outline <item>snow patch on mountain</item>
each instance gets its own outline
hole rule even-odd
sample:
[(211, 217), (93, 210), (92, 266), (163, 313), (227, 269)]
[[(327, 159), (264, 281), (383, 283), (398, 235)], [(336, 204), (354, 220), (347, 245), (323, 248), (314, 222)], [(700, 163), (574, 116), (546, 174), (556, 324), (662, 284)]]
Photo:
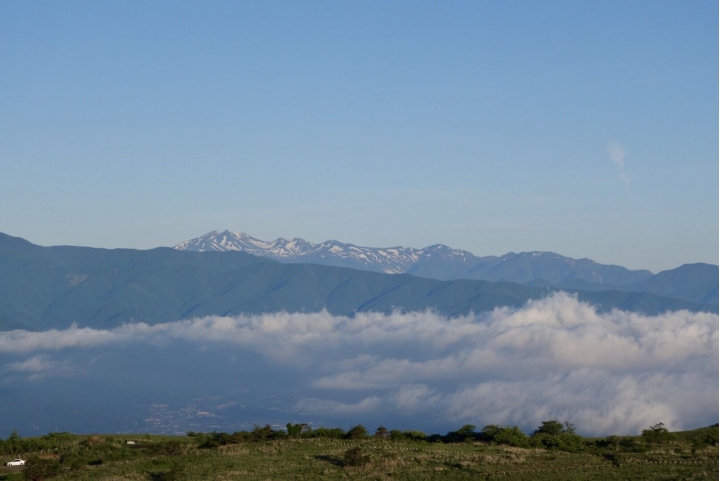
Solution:
[(420, 261), (439, 256), (452, 257), (462, 260), (476, 257), (467, 251), (452, 249), (443, 245), (435, 245), (420, 249), (399, 246), (387, 248), (375, 248), (363, 247), (331, 240), (316, 244), (297, 238), (289, 239), (279, 238), (270, 242), (257, 239), (247, 234), (227, 230), (222, 232), (212, 231), (200, 237), (178, 244), (174, 248), (178, 250), (201, 251), (240, 251), (285, 262), (301, 262), (337, 265), (393, 274), (408, 272), (412, 266)]
[(623, 267), (599, 264), (589, 259), (573, 259), (551, 252), (538, 251), (517, 253), (511, 252), (501, 256), (478, 257), (469, 252), (438, 244), (419, 249), (399, 246), (380, 248), (364, 247), (330, 240), (317, 244), (298, 238), (289, 239), (280, 238), (270, 241), (257, 239), (247, 234), (227, 230), (222, 232), (212, 231), (200, 237), (178, 244), (174, 249), (194, 251), (239, 251), (288, 263), (311, 263), (393, 274), (410, 273), (418, 276), (443, 280), (460, 279), (471, 279), (525, 283), (536, 281), (554, 284), (578, 279), (584, 281), (603, 284), (629, 284), (642, 281), (653, 275), (648, 271), (631, 271)]

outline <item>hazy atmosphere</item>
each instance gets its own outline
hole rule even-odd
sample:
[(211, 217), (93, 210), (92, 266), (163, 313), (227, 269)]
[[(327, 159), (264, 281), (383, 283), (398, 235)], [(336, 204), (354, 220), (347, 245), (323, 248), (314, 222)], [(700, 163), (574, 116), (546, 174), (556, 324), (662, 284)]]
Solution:
[(215, 229), (245, 232), (262, 239), (301, 237), (313, 242), (335, 239), (367, 246), (423, 246), (440, 243), (481, 255), (540, 250), (655, 272), (693, 262), (718, 263), (718, 7), (716, 2), (572, 2), (218, 2), (27, 2), (0, 4), (0, 206), (0, 231), (43, 245), (80, 245), (111, 248), (171, 246)]

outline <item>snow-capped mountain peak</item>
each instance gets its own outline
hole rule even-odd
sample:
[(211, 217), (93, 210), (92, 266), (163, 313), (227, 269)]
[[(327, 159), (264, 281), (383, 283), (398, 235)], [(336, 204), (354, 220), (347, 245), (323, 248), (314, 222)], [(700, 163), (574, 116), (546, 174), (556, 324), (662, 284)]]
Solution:
[(589, 259), (574, 259), (551, 252), (540, 251), (511, 253), (500, 256), (478, 257), (467, 251), (452, 248), (442, 244), (436, 244), (419, 249), (399, 246), (383, 248), (364, 247), (333, 240), (329, 240), (316, 244), (300, 238), (285, 239), (281, 237), (271, 241), (257, 239), (247, 234), (226, 230), (222, 232), (212, 231), (202, 236), (176, 245), (174, 249), (196, 251), (239, 251), (288, 263), (311, 263), (393, 274), (408, 273), (420, 276), (444, 280), (465, 278), (495, 281), (500, 280), (523, 283), (539, 280), (552, 284), (577, 279), (598, 283), (627, 284), (642, 281), (653, 274), (648, 271), (631, 271), (622, 267), (599, 264)]
[(241, 251), (264, 257), (277, 258), (290, 258), (304, 254), (316, 247), (316, 245), (299, 238), (288, 239), (280, 238), (270, 241), (264, 241), (253, 237), (245, 233), (234, 232), (227, 230), (222, 232), (212, 231), (200, 237), (181, 243), (173, 248), (180, 250), (203, 251)]
[(316, 244), (300, 238), (285, 239), (279, 238), (273, 241), (265, 241), (254, 238), (245, 233), (234, 232), (226, 230), (222, 232), (212, 231), (200, 237), (178, 244), (174, 248), (180, 250), (203, 251), (240, 251), (285, 262), (315, 263), (388, 273), (406, 273), (419, 261), (437, 255), (447, 256), (474, 257), (468, 252), (452, 249), (440, 244), (419, 249), (405, 247), (375, 248), (363, 247), (334, 240), (329, 240)]

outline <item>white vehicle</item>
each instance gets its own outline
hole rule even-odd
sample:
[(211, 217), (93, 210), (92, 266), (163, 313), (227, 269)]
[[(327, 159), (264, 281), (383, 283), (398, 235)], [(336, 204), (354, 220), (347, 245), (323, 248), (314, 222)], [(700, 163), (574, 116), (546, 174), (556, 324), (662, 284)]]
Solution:
[(15, 459), (6, 463), (4, 463), (8, 466), (23, 466), (25, 465), (25, 461), (21, 459)]

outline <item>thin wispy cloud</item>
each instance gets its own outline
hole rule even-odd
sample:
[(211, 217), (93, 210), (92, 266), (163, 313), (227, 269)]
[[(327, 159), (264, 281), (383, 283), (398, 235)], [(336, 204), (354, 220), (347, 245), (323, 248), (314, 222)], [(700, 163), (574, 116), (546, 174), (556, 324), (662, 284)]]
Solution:
[(625, 171), (625, 160), (626, 150), (617, 142), (613, 140), (608, 142), (607, 151), (610, 159), (618, 168), (620, 172), (619, 177), (625, 187), (625, 189), (629, 191), (631, 181)]
[[(41, 332), (12, 331), (0, 334), (0, 355), (35, 356), (13, 365), (16, 372), (29, 372), (49, 361), (42, 352), (61, 358), (63, 350), (109, 348), (133, 343), (171, 344), (179, 342), (255, 353), (269, 373), (291, 370), (297, 379), (303, 379), (303, 396), (294, 404), (294, 411), (315, 416), (400, 415), (440, 418), (449, 423), (535, 424), (550, 418), (569, 419), (582, 427), (584, 434), (631, 433), (660, 421), (674, 429), (694, 427), (717, 415), (718, 391), (718, 315), (712, 313), (668, 312), (655, 317), (615, 310), (605, 314), (563, 292), (516, 308), (500, 308), (482, 314), (448, 318), (432, 312), (382, 314), (365, 312), (354, 317), (334, 316), (326, 312), (307, 314), (278, 313), (254, 316), (224, 317), (217, 316), (157, 325), (131, 324), (109, 331), (73, 328), (63, 331)], [(196, 348), (194, 356), (204, 355)]]
[(49, 375), (55, 376), (72, 374), (74, 370), (71, 363), (67, 361), (58, 361), (51, 359), (44, 355), (37, 355), (20, 362), (9, 363), (4, 366), (6, 371), (22, 376), (26, 376), (30, 380), (37, 380)]

